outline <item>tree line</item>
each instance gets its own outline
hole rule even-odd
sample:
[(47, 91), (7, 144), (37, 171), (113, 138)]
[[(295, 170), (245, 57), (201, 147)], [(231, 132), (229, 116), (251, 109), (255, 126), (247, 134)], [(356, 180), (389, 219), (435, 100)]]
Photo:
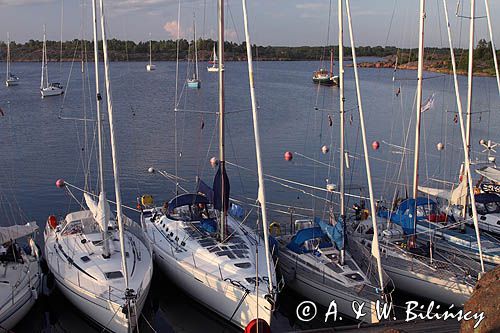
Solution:
[[(338, 47), (333, 45), (327, 46), (259, 46), (253, 45), (252, 49), (257, 60), (269, 61), (274, 60), (286, 61), (305, 60), (322, 60), (329, 61), (331, 49), (334, 53), (334, 58), (338, 53)], [(48, 57), (50, 61), (93, 60), (93, 41), (75, 39), (70, 41), (61, 42), (57, 41), (47, 41)], [(147, 61), (149, 57), (149, 41), (139, 42), (112, 39), (108, 40), (108, 52), (111, 61)], [(185, 39), (177, 41), (173, 40), (151, 41), (152, 56), (153, 60), (162, 61), (175, 61), (177, 57), (177, 48), (179, 53), (179, 60), (185, 60), (193, 54), (193, 42)], [(378, 57), (383, 58), (397, 55), (399, 63), (416, 61), (417, 49), (403, 49), (392, 46), (360, 46), (355, 49), (358, 57)], [(12, 61), (40, 61), (42, 56), (42, 41), (36, 40), (30, 40), (25, 43), (11, 42), (11, 55)], [(225, 58), (229, 61), (239, 61), (246, 60), (246, 42), (239, 43), (225, 41)], [(212, 51), (216, 42), (211, 39), (197, 39), (198, 58), (202, 61), (209, 60), (212, 55)], [(480, 40), (475, 53), (475, 59), (493, 65), (491, 45), (484, 40)], [(426, 60), (433, 60), (440, 59), (444, 61), (449, 58), (449, 50), (445, 48), (426, 48)], [(459, 61), (459, 68), (466, 66), (467, 61), (466, 50), (458, 50), (457, 54), (461, 55)], [(6, 42), (0, 42), (0, 60), (5, 61), (6, 57)], [(350, 47), (345, 47), (344, 52), (348, 57), (351, 52)]]

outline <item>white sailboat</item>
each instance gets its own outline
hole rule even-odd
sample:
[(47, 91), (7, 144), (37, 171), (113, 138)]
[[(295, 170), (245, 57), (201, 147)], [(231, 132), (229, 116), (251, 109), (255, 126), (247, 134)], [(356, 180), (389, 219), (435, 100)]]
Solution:
[(42, 98), (51, 96), (55, 96), (63, 94), (64, 92), (63, 86), (57, 82), (50, 82), (48, 75), (48, 62), (46, 42), (46, 37), (45, 24), (43, 27), (43, 38), (42, 61), (41, 78), (40, 87), (40, 91)]
[[(224, 132), (224, 72), (219, 71), (219, 134), (220, 138), (219, 157), (219, 168), (214, 179), (213, 199), (208, 191), (178, 195), (162, 207), (154, 207), (150, 196), (142, 196), (143, 211), (142, 216), (143, 227), (154, 248), (155, 259), (168, 278), (193, 298), (231, 323), (243, 329), (265, 322), (270, 325), (276, 299), (276, 276), (270, 257), (265, 210), (265, 202), (263, 178), (259, 178), (259, 199), (262, 209), (264, 240), (254, 230), (229, 214), (229, 181), (225, 169)], [(219, 0), (219, 58), (222, 66), (224, 57), (224, 13), (223, 0)], [(252, 109), (254, 113), (254, 124), (258, 165), (260, 166), (260, 142), (258, 138), (258, 126), (255, 121), (256, 117), (256, 109), (255, 96), (252, 91)], [(251, 87), (253, 90), (253, 80), (250, 76)]]
[(19, 77), (12, 73), (11, 70), (11, 63), (10, 46), (11, 42), (10, 41), (10, 35), (11, 34), (7, 33), (7, 49), (6, 70), (6, 78), (5, 83), (7, 87), (12, 86), (18, 85), (19, 81)]
[[(344, 101), (343, 26), (343, 0), (338, 0), (339, 44), (339, 66), (340, 128), (340, 215), (337, 220), (331, 212), (329, 221), (324, 221), (319, 218), (311, 220), (295, 220), (295, 233), (276, 237), (279, 246), (278, 257), (278, 264), (288, 286), (302, 295), (328, 308), (334, 299), (339, 312), (351, 318), (357, 318), (352, 306), (354, 301), (364, 305), (364, 311), (366, 315), (362, 320), (369, 323), (375, 323), (379, 321), (377, 314), (381, 309), (376, 306), (390, 301), (390, 280), (382, 268), (378, 243), (378, 233), (374, 232), (372, 242), (367, 249), (355, 239), (350, 239), (347, 243), (344, 232), (346, 216), (344, 199), (345, 195), (344, 186)], [(370, 167), (357, 69), (354, 43), (351, 22), (349, 1), (345, 0), (348, 17), (353, 58), (364, 152), (370, 194), (371, 212), (375, 214), (375, 204), (371, 181)], [(376, 220), (374, 219), (372, 229), (377, 230)], [(326, 186), (333, 194), (334, 186)]]
[(148, 71), (152, 71), (156, 70), (156, 65), (152, 63), (152, 45), (151, 34), (150, 32), (149, 49), (149, 64), (146, 65), (147, 72)]
[[(207, 71), (210, 72), (218, 72), (219, 70), (219, 65), (217, 56), (216, 51), (216, 46), (214, 42), (213, 51), (212, 60), (209, 61), (209, 65), (211, 62), (212, 66), (207, 66)], [(223, 71), (223, 68), (222, 69)]]
[[(36, 302), (41, 288), (41, 272), (39, 262), (40, 257), (38, 249), (35, 244), (32, 235), (39, 229), (35, 221), (24, 225), (18, 225), (7, 227), (0, 227), (0, 263), (2, 268), (0, 288), (0, 331), (10, 331), (26, 315)], [(24, 250), (16, 241), (29, 236), (29, 251)]]
[[(100, 193), (97, 203), (88, 192), (84, 193), (87, 209), (70, 213), (59, 222), (55, 216), (50, 216), (45, 231), (45, 252), (48, 265), (54, 275), (57, 284), (65, 296), (88, 317), (108, 331), (117, 332), (132, 332), (136, 327), (149, 290), (152, 276), (152, 253), (140, 227), (122, 213), (121, 196), (115, 143), (112, 102), (110, 92), (109, 67), (105, 27), (103, 1), (100, 0), (100, 13), (105, 70), (107, 102), (117, 208), (116, 217), (111, 214), (104, 189), (103, 160), (103, 133), (98, 74), (98, 62), (95, 61), (99, 156), (99, 177)], [(98, 59), (98, 46), (96, 8), (96, 0), (93, 0), (94, 34), (94, 57)], [(56, 185), (60, 187), (72, 186), (59, 179)]]
[(193, 13), (193, 33), (194, 61), (195, 67), (191, 77), (187, 79), (187, 86), (190, 88), (194, 88), (199, 89), (201, 86), (201, 81), (199, 78), (198, 58), (197, 49), (196, 30), (196, 26), (195, 17)]
[[(435, 250), (431, 239), (430, 246), (419, 245), (416, 241), (415, 229), (419, 234), (418, 238), (422, 238), (420, 226), (427, 223), (419, 224), (419, 220), (426, 214), (422, 208), (428, 205), (427, 198), (418, 198), (418, 173), (420, 130), (420, 121), (422, 105), (422, 95), (424, 52), (424, 42), (425, 0), (420, 0), (419, 14), (420, 20), (419, 39), (417, 102), (413, 189), (413, 197), (404, 201), (399, 205), (398, 211), (406, 210), (405, 224), (398, 225), (391, 223), (397, 213), (383, 209), (379, 209), (378, 216), (387, 217), (387, 226), (379, 225), (386, 229), (381, 232), (383, 237), (381, 242), (382, 262), (385, 270), (393, 280), (397, 288), (425, 298), (448, 304), (462, 306), (471, 294), (479, 276), (477, 264), (473, 261), (451, 255), (444, 251)], [(368, 238), (373, 232), (361, 222), (357, 227), (355, 233)], [(414, 231), (407, 237), (403, 237), (403, 228), (410, 228)], [(451, 34), (449, 35), (453, 66), (455, 70), (455, 63), (453, 51), (451, 47)], [(462, 122), (461, 101), (457, 100), (460, 117)], [(468, 170), (468, 155), (464, 140), (465, 158)], [(481, 244), (478, 240), (478, 246), (482, 264)], [(366, 239), (360, 242), (367, 245), (371, 242)], [(446, 16), (446, 1), (443, 0)], [(455, 82), (458, 93), (458, 87), (455, 75)], [(450, 34), (450, 28), (448, 24), (448, 33)], [(427, 228), (427, 233), (432, 229)], [(473, 0), (471, 6), (475, 5)]]

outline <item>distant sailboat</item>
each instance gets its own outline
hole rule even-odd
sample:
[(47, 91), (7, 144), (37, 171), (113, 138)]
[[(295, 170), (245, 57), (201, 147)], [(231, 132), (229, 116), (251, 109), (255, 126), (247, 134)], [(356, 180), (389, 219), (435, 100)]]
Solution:
[(10, 36), (8, 32), (7, 34), (8, 38), (7, 47), (7, 57), (6, 61), (7, 65), (6, 74), (6, 79), (5, 83), (7, 87), (12, 86), (18, 85), (19, 77), (18, 77), (12, 73), (11, 72), (11, 67), (10, 62), (11, 64), (10, 47)]
[[(209, 64), (212, 64), (212, 66), (207, 66), (207, 71), (210, 72), (218, 72), (219, 70), (218, 58), (217, 58), (215, 42), (213, 48), (213, 53), (212, 60), (209, 61)], [(223, 71), (223, 68), (222, 69)]]
[(48, 62), (46, 42), (46, 37), (45, 24), (43, 28), (44, 32), (43, 40), (42, 61), (41, 82), (40, 86), (40, 90), (42, 98), (50, 96), (55, 96), (63, 94), (64, 92), (63, 86), (57, 82), (49, 82), (48, 73)]
[(322, 68), (317, 71), (316, 70), (313, 74), (313, 78), (312, 79), (314, 83), (322, 85), (338, 85), (339, 77), (334, 75), (333, 74), (333, 48), (330, 53), (330, 69), (329, 71), (325, 69)]
[(147, 72), (148, 71), (154, 71), (156, 69), (156, 65), (154, 64), (152, 64), (152, 47), (151, 34), (150, 32), (149, 49), (149, 64), (146, 65)]
[(199, 78), (198, 60), (197, 53), (196, 29), (195, 19), (193, 14), (193, 31), (194, 35), (193, 39), (194, 49), (194, 55), (195, 69), (191, 76), (192, 77), (187, 79), (187, 84), (189, 88), (194, 88), (199, 89), (201, 86), (201, 82)]

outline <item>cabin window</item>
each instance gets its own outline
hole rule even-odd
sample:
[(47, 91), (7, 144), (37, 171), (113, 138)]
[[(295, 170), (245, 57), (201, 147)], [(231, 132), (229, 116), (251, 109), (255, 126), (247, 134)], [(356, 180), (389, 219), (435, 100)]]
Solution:
[(252, 264), (248, 262), (242, 262), (244, 263), (238, 263), (234, 264), (236, 267), (241, 268), (245, 268), (243, 269), (249, 268), (253, 265)]
[(87, 256), (82, 256), (81, 259), (84, 263), (89, 262), (91, 259)]
[(108, 279), (113, 279), (122, 278), (123, 276), (121, 271), (113, 271), (111, 272), (105, 272), (104, 274), (107, 280)]

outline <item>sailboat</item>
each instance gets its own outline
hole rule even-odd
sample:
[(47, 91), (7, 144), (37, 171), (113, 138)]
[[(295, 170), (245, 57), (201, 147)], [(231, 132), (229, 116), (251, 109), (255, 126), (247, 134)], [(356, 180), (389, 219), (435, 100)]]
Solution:
[[(351, 318), (357, 318), (352, 305), (356, 302), (363, 304), (366, 315), (362, 320), (369, 323), (379, 322), (378, 314), (383, 303), (390, 302), (390, 280), (382, 268), (378, 244), (378, 233), (374, 232), (371, 248), (367, 249), (355, 239), (351, 239), (347, 242), (345, 233), (346, 225), (344, 173), (345, 164), (344, 133), (344, 100), (343, 39), (343, 0), (339, 0), (339, 76), (340, 110), (340, 193), (340, 211), (337, 218), (333, 213), (333, 206), (329, 207), (330, 214), (327, 220), (320, 218), (297, 220), (291, 233), (276, 237), (279, 248), (278, 252), (278, 264), (288, 286), (300, 294), (311, 299), (328, 308), (335, 299), (337, 311)], [(372, 215), (375, 211), (375, 204), (372, 187), (364, 120), (356, 65), (354, 66), (364, 152), (370, 195)], [(355, 49), (352, 32), (349, 3), (347, 0), (347, 8), (353, 56), (355, 62)], [(327, 189), (333, 195), (335, 188), (334, 184), (328, 184)], [(377, 225), (374, 219), (372, 228), (377, 231)]]
[[(105, 27), (103, 1), (101, 0), (100, 15), (103, 47), (107, 103), (111, 140), (111, 145), (117, 210), (115, 217), (110, 211), (104, 186), (103, 147), (103, 133), (99, 84), (98, 61), (95, 61), (98, 132), (98, 155), (100, 192), (97, 203), (89, 191), (84, 191), (84, 197), (87, 208), (67, 214), (63, 219), (59, 220), (53, 215), (49, 216), (45, 230), (45, 252), (48, 265), (55, 277), (56, 283), (64, 295), (89, 318), (108, 331), (117, 332), (132, 332), (137, 326), (149, 289), (153, 271), (151, 251), (140, 226), (127, 217), (122, 212), (120, 185), (116, 153), (115, 131), (113, 119), (112, 99), (110, 94), (109, 65)], [(98, 49), (96, 0), (93, 0), (94, 48), (94, 57), (98, 60)], [(60, 178), (55, 184), (61, 188), (77, 188)]]
[[(425, 0), (420, 0), (419, 13), (420, 20), (418, 63), (418, 71), (415, 148), (413, 188), (412, 197), (401, 202), (396, 209), (389, 210), (381, 207), (378, 213), (380, 217), (386, 218), (387, 225), (380, 224), (382, 239), (381, 243), (382, 261), (385, 270), (393, 280), (397, 288), (428, 299), (443, 303), (461, 306), (468, 300), (479, 277), (479, 269), (484, 271), (481, 258), (481, 268), (478, 269), (476, 262), (452, 255), (434, 246), (437, 239), (425, 238), (428, 243), (417, 242), (417, 233), (420, 240), (423, 236), (422, 231), (427, 233), (437, 231), (430, 228), (424, 230), (420, 228), (433, 224), (424, 222), (424, 217), (430, 222), (439, 220), (438, 214), (433, 210), (433, 206), (427, 198), (418, 197), (418, 170), (420, 131), (420, 121), (422, 106), (422, 87), (423, 81), (424, 47)], [(376, 231), (370, 230), (360, 222), (354, 231), (359, 235), (367, 237)], [(447, 24), (450, 43), (450, 49), (453, 66), (455, 72), (455, 60), (452, 47), (450, 25)], [(457, 102), (461, 122), (462, 120), (461, 103), (457, 94)], [(468, 170), (468, 153), (464, 148), (466, 164)], [(445, 14), (448, 22), (446, 1), (444, 1)], [(458, 82), (455, 75), (455, 87), (458, 93)], [(481, 254), (481, 242), (477, 240), (479, 252)], [(370, 240), (360, 241), (368, 246)]]
[(151, 34), (150, 32), (149, 49), (149, 64), (146, 65), (147, 72), (148, 71), (154, 71), (156, 69), (156, 65), (154, 64), (152, 64), (152, 45)]
[[(18, 225), (6, 227), (0, 227), (0, 262), (2, 269), (2, 274), (0, 286), (0, 327), (2, 331), (10, 331), (26, 315), (36, 302), (41, 288), (41, 271), (39, 263), (41, 257), (38, 249), (33, 239), (38, 227), (35, 222), (31, 222), (24, 225)], [(28, 238), (28, 247), (23, 249), (16, 241), (23, 238)]]
[(187, 86), (190, 88), (194, 88), (199, 89), (201, 86), (201, 82), (199, 78), (198, 59), (197, 49), (196, 30), (195, 18), (193, 14), (193, 35), (194, 59), (195, 67), (191, 77), (187, 79)]
[(333, 50), (334, 49), (330, 50), (330, 70), (325, 69), (321, 68), (313, 73), (313, 75), (312, 79), (313, 83), (323, 85), (335, 85), (337, 86), (339, 84), (338, 79), (339, 81), (339, 77), (334, 75), (333, 72)]
[(214, 42), (213, 51), (212, 60), (209, 61), (209, 64), (212, 64), (212, 66), (207, 66), (207, 71), (210, 72), (218, 72), (219, 68), (218, 60), (216, 52), (216, 46)]
[(42, 61), (41, 78), (40, 87), (40, 91), (42, 98), (51, 96), (55, 96), (63, 94), (64, 92), (63, 86), (57, 82), (50, 82), (48, 75), (48, 62), (46, 42), (46, 35), (45, 24), (43, 27), (43, 38)]
[(11, 65), (10, 44), (10, 35), (11, 34), (7, 33), (7, 40), (8, 38), (7, 45), (7, 52), (6, 67), (7, 65), (6, 72), (6, 78), (5, 83), (7, 87), (12, 86), (18, 85), (19, 79), (16, 75), (11, 72)]
[[(270, 253), (265, 214), (265, 192), (263, 183), (259, 182), (259, 198), (262, 208), (264, 239), (259, 236), (257, 232), (228, 213), (230, 209), (229, 195), (230, 189), (229, 179), (225, 170), (224, 131), (225, 108), (224, 99), (224, 71), (219, 71), (219, 134), (220, 140), (218, 169), (213, 182), (213, 190), (203, 182), (198, 181), (198, 192), (181, 194), (173, 198), (161, 207), (155, 207), (151, 196), (145, 195), (141, 197), (142, 209), (142, 224), (147, 236), (152, 243), (157, 263), (170, 280), (199, 302), (231, 323), (243, 329), (265, 322), (270, 325), (276, 299), (276, 277)], [(224, 59), (224, 0), (218, 0), (219, 16), (219, 61), (222, 66)], [(258, 166), (260, 164), (260, 148), (257, 131), (255, 131)], [(252, 110), (256, 112), (255, 96), (252, 91)]]

